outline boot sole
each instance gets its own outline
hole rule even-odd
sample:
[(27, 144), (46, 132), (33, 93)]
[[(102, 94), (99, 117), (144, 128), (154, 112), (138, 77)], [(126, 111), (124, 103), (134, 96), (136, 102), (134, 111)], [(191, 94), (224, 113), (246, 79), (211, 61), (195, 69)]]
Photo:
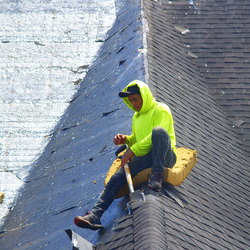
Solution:
[(74, 224), (79, 227), (82, 228), (84, 228), (92, 230), (96, 230), (103, 229), (103, 226), (99, 224), (93, 224), (86, 220), (83, 220), (78, 218), (74, 218)]

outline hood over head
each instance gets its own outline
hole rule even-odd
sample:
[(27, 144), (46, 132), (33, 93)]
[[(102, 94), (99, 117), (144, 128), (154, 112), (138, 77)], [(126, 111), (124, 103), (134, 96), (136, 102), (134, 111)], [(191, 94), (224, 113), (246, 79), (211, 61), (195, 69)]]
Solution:
[(140, 113), (146, 112), (156, 104), (156, 102), (154, 98), (150, 89), (147, 84), (139, 80), (135, 80), (131, 82), (121, 91), (123, 92), (127, 92), (128, 88), (132, 86), (137, 85), (139, 88), (140, 92), (143, 102), (142, 107), (140, 111), (135, 110), (134, 108), (128, 99), (128, 97), (124, 97), (123, 100), (128, 107), (135, 112)]

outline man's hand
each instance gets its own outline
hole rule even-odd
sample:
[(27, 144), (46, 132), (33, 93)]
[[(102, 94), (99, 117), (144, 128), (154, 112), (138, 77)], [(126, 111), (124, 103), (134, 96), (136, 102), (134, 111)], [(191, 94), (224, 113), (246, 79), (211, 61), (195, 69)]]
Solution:
[(114, 138), (113, 142), (114, 142), (115, 145), (126, 144), (126, 135), (121, 134), (117, 134)]
[(121, 162), (121, 167), (123, 167), (127, 162), (128, 164), (128, 161), (132, 159), (134, 155), (135, 155), (131, 149), (128, 149), (124, 155), (123, 156)]

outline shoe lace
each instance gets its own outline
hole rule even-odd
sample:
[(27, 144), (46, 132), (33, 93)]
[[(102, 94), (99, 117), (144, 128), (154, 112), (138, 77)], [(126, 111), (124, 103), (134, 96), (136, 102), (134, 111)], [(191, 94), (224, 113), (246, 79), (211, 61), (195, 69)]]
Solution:
[(92, 213), (91, 210), (85, 210), (84, 215), (82, 216), (88, 215)]

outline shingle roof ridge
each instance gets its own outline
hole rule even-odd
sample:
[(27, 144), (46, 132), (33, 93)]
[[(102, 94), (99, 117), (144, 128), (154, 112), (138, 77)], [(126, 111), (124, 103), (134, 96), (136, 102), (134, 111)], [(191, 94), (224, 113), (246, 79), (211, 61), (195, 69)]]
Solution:
[(165, 214), (162, 206), (160, 200), (161, 198), (151, 194), (146, 194), (146, 202), (140, 207), (133, 211), (133, 221), (134, 221), (133, 225), (134, 229), (135, 245), (135, 249), (146, 249), (147, 247), (153, 249), (153, 248), (158, 249), (166, 249), (167, 245), (165, 223)]

